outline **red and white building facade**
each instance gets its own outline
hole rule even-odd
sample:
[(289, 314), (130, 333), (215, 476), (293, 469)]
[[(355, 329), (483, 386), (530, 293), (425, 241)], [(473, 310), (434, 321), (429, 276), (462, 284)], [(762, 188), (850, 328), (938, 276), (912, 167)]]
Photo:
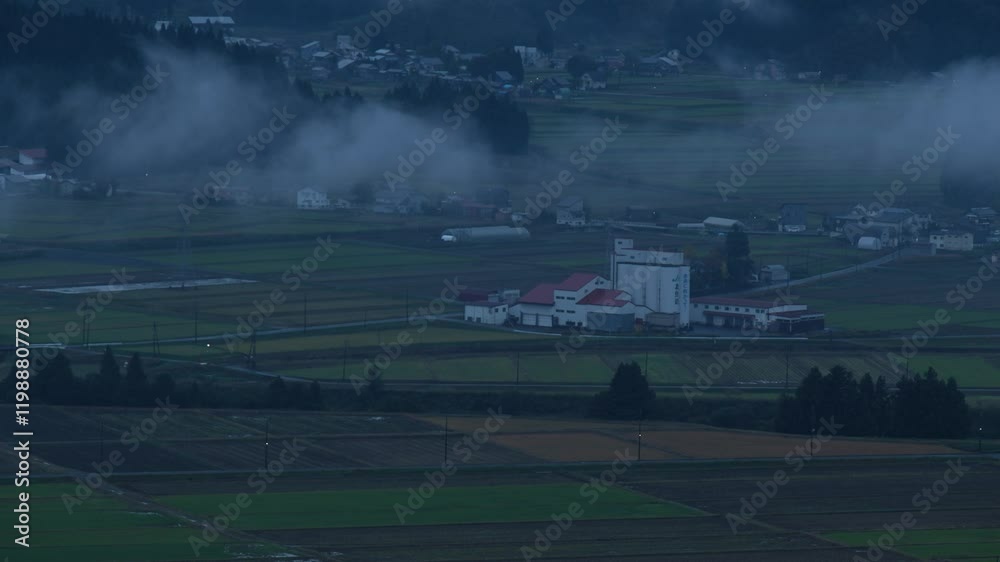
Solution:
[(575, 273), (561, 283), (539, 285), (521, 297), (511, 311), (516, 322), (524, 326), (551, 327), (586, 327), (596, 331), (615, 332), (629, 331), (634, 328), (637, 319), (643, 319), (651, 309), (633, 304), (631, 295), (624, 291), (613, 289), (610, 281), (598, 275), (589, 273)]

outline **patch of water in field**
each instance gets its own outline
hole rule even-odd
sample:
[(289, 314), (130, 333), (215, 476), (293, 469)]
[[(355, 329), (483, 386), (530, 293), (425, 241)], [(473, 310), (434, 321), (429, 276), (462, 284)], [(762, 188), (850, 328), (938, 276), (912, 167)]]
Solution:
[(45, 289), (37, 289), (37, 291), (65, 294), (79, 294), (109, 292), (118, 292), (157, 289), (178, 289), (203, 286), (218, 286), (240, 284), (256, 283), (258, 281), (232, 278), (218, 278), (183, 281), (172, 281), (103, 285), (97, 285), (57, 288)]

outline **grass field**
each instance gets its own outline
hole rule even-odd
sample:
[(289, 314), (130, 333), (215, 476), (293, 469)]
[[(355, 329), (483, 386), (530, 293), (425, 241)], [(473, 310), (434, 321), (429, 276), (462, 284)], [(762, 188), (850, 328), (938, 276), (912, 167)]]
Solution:
[[(328, 492), (294, 492), (265, 494), (254, 500), (254, 509), (236, 523), (241, 530), (283, 529), (312, 529), (354, 527), (389, 527), (401, 524), (394, 508), (395, 504), (406, 505), (409, 489), (356, 490)], [(553, 513), (575, 501), (585, 500), (579, 485), (554, 485), (482, 486), (446, 487), (439, 490), (405, 523), (416, 525), (451, 525), (471, 523), (543, 522)], [(680, 505), (660, 501), (622, 489), (611, 488), (585, 514), (586, 519), (614, 519), (665, 518), (695, 516), (699, 512)], [(162, 503), (205, 517), (211, 516), (221, 503), (231, 499), (225, 495), (161, 496)]]
[[(5, 542), (1, 554), (14, 556), (13, 560), (29, 562), (104, 562), (177, 561), (191, 559), (192, 553), (187, 540), (197, 529), (180, 520), (133, 501), (118, 498), (98, 492), (68, 512), (62, 499), (63, 495), (74, 496), (76, 484), (32, 484), (28, 489), (9, 486), (0, 486), (0, 494), (7, 505), (17, 505), (15, 498), (18, 492), (29, 491), (31, 534), (28, 549), (12, 545), (17, 535), (10, 527), (5, 532)], [(205, 548), (201, 554), (211, 560), (234, 560), (270, 557), (287, 553), (288, 549), (269, 542), (241, 542), (227, 536)]]

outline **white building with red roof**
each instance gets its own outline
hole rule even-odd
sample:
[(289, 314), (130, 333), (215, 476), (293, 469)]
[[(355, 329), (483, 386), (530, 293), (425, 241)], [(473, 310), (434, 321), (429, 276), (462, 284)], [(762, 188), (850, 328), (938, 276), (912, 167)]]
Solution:
[(550, 327), (586, 327), (596, 331), (621, 332), (633, 329), (637, 318), (642, 319), (650, 311), (647, 307), (635, 306), (629, 293), (612, 288), (609, 280), (593, 273), (575, 273), (560, 283), (539, 285), (521, 297), (510, 312), (518, 323), (525, 326)]

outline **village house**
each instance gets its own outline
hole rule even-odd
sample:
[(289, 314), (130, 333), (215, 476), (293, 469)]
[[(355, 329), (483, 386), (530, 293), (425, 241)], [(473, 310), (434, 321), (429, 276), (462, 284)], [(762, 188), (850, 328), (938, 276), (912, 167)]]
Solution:
[(561, 226), (578, 227), (586, 226), (587, 220), (584, 201), (582, 198), (575, 196), (569, 196), (560, 198), (556, 205), (556, 224)]
[(188, 18), (189, 23), (197, 30), (204, 32), (219, 29), (225, 34), (231, 34), (235, 28), (235, 22), (233, 18), (228, 16), (193, 16)]
[(805, 205), (797, 204), (784, 204), (780, 210), (779, 227), (780, 231), (792, 233), (797, 232), (805, 232), (807, 229), (807, 211)]
[(930, 244), (938, 250), (957, 251), (972, 251), (974, 247), (974, 236), (972, 232), (951, 230), (941, 230), (931, 232), (929, 238)]
[(393, 190), (383, 190), (376, 193), (373, 211), (380, 214), (389, 214), (410, 215), (423, 213), (424, 207), (426, 202), (426, 198), (407, 189), (399, 188)]
[(327, 209), (331, 206), (327, 194), (318, 191), (312, 188), (305, 188), (297, 192), (297, 208), (313, 210), (318, 209)]

